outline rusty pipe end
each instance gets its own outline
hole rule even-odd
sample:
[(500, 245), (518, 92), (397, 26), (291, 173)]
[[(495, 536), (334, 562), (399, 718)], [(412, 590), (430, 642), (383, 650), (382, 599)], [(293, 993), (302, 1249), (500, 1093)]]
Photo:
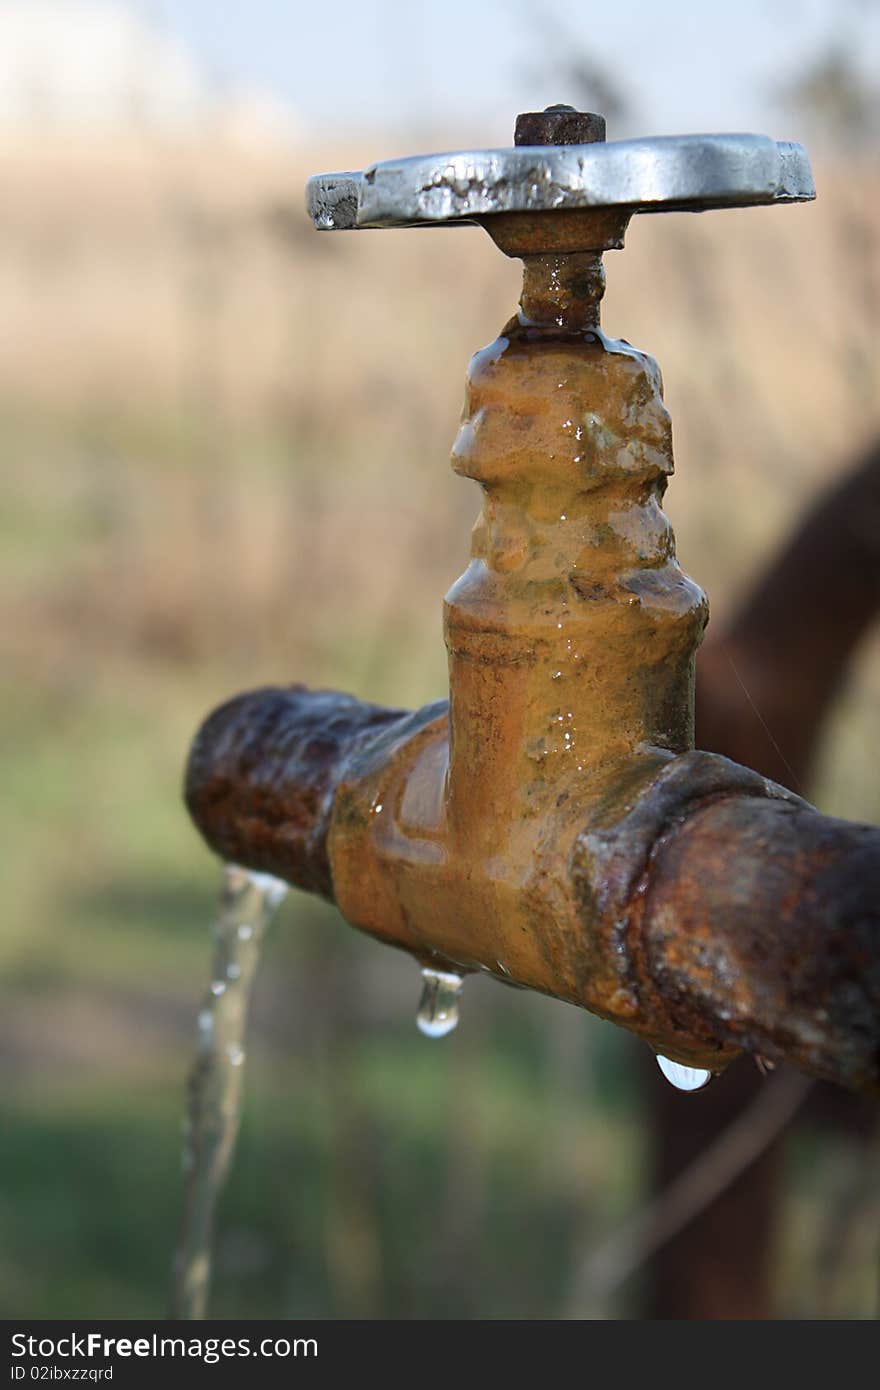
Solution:
[(335, 691), (311, 691), (300, 685), (264, 688), (238, 696), (215, 709), (203, 723), (193, 742), (185, 774), (184, 797), (192, 819), (211, 848), (223, 859), (274, 875), (305, 890), (333, 899), (327, 837), (334, 792), (345, 765), (365, 741), (401, 719), (403, 712), (368, 704)]
[(880, 1093), (880, 829), (827, 817), (797, 802), (736, 796), (702, 805), (657, 842), (639, 906), (639, 954), (641, 969), (680, 1027), (687, 1031), (710, 1019), (714, 1033), (728, 1043), (776, 1061), (786, 1060), (811, 1074), (854, 1089)]

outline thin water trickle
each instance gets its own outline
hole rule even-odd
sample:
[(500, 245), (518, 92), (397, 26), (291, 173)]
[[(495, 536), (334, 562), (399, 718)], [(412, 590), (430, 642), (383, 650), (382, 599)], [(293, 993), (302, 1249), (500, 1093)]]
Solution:
[(464, 978), (456, 973), (424, 967), (422, 971), (423, 987), (416, 1018), (418, 1030), (425, 1036), (431, 1038), (441, 1038), (452, 1032), (458, 1025), (460, 1014), (460, 1001)]
[(701, 1090), (713, 1079), (714, 1073), (708, 1069), (690, 1067), (672, 1060), (658, 1053), (656, 1057), (658, 1065), (663, 1075), (672, 1086), (681, 1091), (690, 1092)]
[(265, 931), (288, 886), (268, 875), (251, 872), (234, 865), (226, 865), (214, 933), (215, 947), (211, 982), (197, 1017), (197, 1056), (189, 1078), (187, 1115), (184, 1125), (183, 1169), (185, 1177), (184, 1213), (175, 1261), (171, 1316), (178, 1319), (199, 1319), (205, 1316), (209, 1288), (211, 1232), (216, 1201), (228, 1170), (239, 1123), (245, 1057), (244, 1040), (249, 1000)]

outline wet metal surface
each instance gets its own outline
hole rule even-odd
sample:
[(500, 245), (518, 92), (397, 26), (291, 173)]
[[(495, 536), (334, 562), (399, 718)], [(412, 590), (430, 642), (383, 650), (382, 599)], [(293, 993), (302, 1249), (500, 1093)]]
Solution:
[(485, 496), (470, 565), (446, 599), (451, 698), (408, 717), (329, 692), (265, 691), (238, 699), (213, 716), (196, 741), (187, 781), (188, 805), (217, 852), (333, 898), (349, 922), (436, 968), (460, 974), (479, 969), (578, 1004), (637, 1032), (671, 1060), (716, 1071), (743, 1047), (858, 1087), (880, 1085), (876, 907), (859, 894), (880, 861), (880, 831), (829, 821), (787, 790), (720, 756), (693, 752), (693, 658), (707, 617), (704, 596), (679, 568), (661, 500), (672, 466), (670, 429), (655, 362), (595, 327), (602, 284), (593, 257), (527, 258), (521, 311), (470, 365), (465, 415), (452, 453), (455, 470), (480, 482)]
[[(340, 892), (348, 919), (426, 961), (462, 972), (480, 969), (585, 1006), (638, 1032), (675, 1060), (717, 1070), (740, 1048), (794, 1063), (809, 1072), (857, 1089), (880, 1090), (880, 830), (824, 817), (796, 797), (718, 755), (691, 753), (663, 760), (657, 776), (587, 784), (581, 792), (560, 781), (562, 804), (538, 826), (532, 864), (512, 859), (505, 878), (496, 855), (474, 883), (474, 862), (497, 826), (484, 827), (478, 853), (465, 857), (449, 838), (443, 797), (448, 722), (436, 705), (412, 723), (410, 740), (362, 742), (377, 710), (340, 696), (336, 729), (351, 729), (355, 771), (373, 769), (349, 782), (345, 756), (323, 758), (308, 730), (328, 713), (327, 694), (266, 690), (241, 699), (240, 715), (262, 729), (266, 742), (249, 739), (250, 759), (228, 763), (222, 740), (210, 740), (211, 721), (200, 736), (201, 755), (189, 770), (190, 805), (199, 827), (215, 849), (233, 841), (241, 856), (313, 891)], [(333, 794), (339, 889), (328, 875), (327, 817)], [(279, 737), (287, 748), (286, 772), (274, 770)], [(323, 786), (321, 800), (303, 798), (302, 783)], [(398, 711), (386, 711), (389, 731), (397, 727)], [(590, 792), (604, 791), (605, 803), (591, 804)], [(495, 919), (479, 918), (488, 903)], [(209, 793), (225, 785), (222, 800)]]

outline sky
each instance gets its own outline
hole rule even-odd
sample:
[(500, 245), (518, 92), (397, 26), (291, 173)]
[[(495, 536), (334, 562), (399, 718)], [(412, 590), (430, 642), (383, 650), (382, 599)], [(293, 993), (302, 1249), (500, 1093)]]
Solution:
[(851, 43), (868, 69), (880, 69), (880, 5), (874, 0), (665, 0), (603, 0), (372, 0), (135, 0), (136, 7), (184, 42), (218, 85), (266, 87), (290, 105), (304, 133), (344, 134), (349, 129), (392, 129), (402, 137), (447, 127), (458, 138), (485, 145), (510, 143), (513, 114), (571, 98), (559, 69), (567, 52), (581, 49), (608, 71), (633, 108), (627, 126), (608, 135), (755, 129), (783, 138), (798, 138), (790, 119), (771, 99), (775, 89), (831, 42)]

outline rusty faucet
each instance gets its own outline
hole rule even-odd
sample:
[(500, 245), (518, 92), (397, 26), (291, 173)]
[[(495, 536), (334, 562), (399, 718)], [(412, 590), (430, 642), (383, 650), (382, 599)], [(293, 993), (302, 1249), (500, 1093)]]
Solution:
[(705, 595), (681, 570), (661, 501), (673, 467), (670, 421), (654, 359), (600, 328), (604, 251), (621, 247), (632, 215), (807, 200), (815, 194), (802, 147), (752, 135), (666, 137), (606, 143), (602, 117), (556, 107), (518, 117), (514, 148), (415, 157), (309, 180), (308, 209), (319, 230), (479, 223), (505, 254), (523, 259), (524, 279), (519, 311), (469, 365), (464, 415), (451, 455), (455, 472), (479, 481), (484, 496), (469, 566), (445, 598), (450, 698), (411, 714), (297, 686), (242, 694), (211, 714), (195, 738), (185, 793), (195, 824), (219, 855), (332, 899), (350, 924), (414, 955), (426, 974), (423, 1026), (439, 1034), (452, 1022), (460, 980), (474, 970), (566, 1000), (631, 1029), (699, 1081), (744, 1049), (855, 1088), (880, 1091), (880, 830), (825, 818), (803, 800), (745, 767), (693, 748), (694, 658), (708, 616)]

